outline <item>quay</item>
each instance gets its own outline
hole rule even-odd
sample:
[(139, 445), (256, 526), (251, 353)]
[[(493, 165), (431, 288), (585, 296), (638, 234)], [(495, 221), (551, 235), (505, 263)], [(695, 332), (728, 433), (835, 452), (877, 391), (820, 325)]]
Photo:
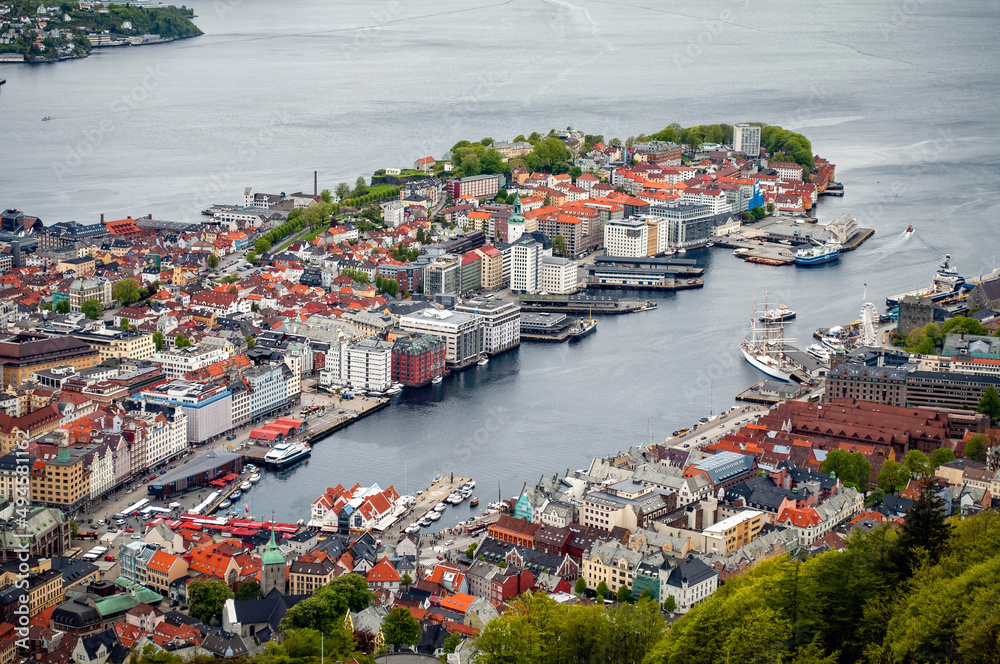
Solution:
[(529, 311), (521, 313), (520, 330), (520, 340), (525, 341), (532, 341), (561, 343), (572, 339), (576, 340), (595, 332), (596, 321), (590, 326), (578, 319), (568, 317), (564, 314), (559, 312), (537, 312)]
[[(442, 502), (452, 493), (472, 478), (456, 476), (452, 474), (437, 479), (421, 494), (417, 496), (413, 505), (402, 514), (398, 516), (394, 522), (383, 531), (383, 539), (387, 538), (391, 541), (395, 541), (404, 530), (427, 515), (438, 503)], [(469, 509), (467, 501), (464, 501), (458, 505), (449, 505), (449, 509)]]
[(594, 265), (600, 267), (641, 268), (659, 270), (687, 277), (700, 276), (705, 272), (704, 268), (698, 266), (696, 261), (692, 259), (683, 259), (667, 257), (623, 257), (602, 255), (595, 258)]
[[(248, 481), (251, 474), (245, 471), (236, 479), (223, 488), (219, 490), (220, 494), (202, 513), (209, 516), (219, 509), (220, 505), (231, 497), (240, 487), (244, 482)], [(241, 494), (241, 499), (244, 497)]]
[[(604, 277), (599, 280), (593, 277), (587, 280), (587, 287), (595, 289), (630, 290), (641, 290), (664, 291), (668, 292), (701, 288), (705, 285), (703, 279), (673, 279), (669, 278), (659, 279), (637, 279), (625, 274), (623, 279), (610, 282)], [(630, 274), (634, 270), (627, 270)]]
[[(307, 432), (301, 440), (295, 442), (301, 442), (313, 445), (317, 442), (361, 419), (381, 410), (389, 406), (391, 400), (387, 398), (379, 398), (376, 403), (361, 410), (351, 415), (346, 415), (335, 422), (319, 430)], [(267, 468), (263, 458), (271, 448), (257, 445), (249, 444), (243, 449), (242, 453), (245, 462), (255, 463), (261, 470)]]
[(522, 311), (535, 311), (565, 313), (601, 315), (614, 315), (631, 313), (655, 309), (658, 305), (652, 301), (622, 299), (616, 295), (583, 294), (561, 295), (522, 294), (519, 299)]
[(788, 399), (796, 398), (809, 390), (793, 383), (771, 380), (762, 380), (736, 395), (735, 400), (762, 405), (771, 406)]

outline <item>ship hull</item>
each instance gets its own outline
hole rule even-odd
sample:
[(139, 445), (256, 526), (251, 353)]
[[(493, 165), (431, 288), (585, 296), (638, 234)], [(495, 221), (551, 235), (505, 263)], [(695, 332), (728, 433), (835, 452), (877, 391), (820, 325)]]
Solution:
[(838, 260), (840, 252), (837, 252), (822, 256), (810, 258), (797, 257), (793, 260), (797, 266), (808, 267), (826, 264)]
[(741, 346), (741, 351), (748, 363), (767, 375), (782, 381), (790, 382), (791, 378), (791, 374), (783, 371), (778, 368), (768, 365), (761, 361), (754, 355), (745, 348)]

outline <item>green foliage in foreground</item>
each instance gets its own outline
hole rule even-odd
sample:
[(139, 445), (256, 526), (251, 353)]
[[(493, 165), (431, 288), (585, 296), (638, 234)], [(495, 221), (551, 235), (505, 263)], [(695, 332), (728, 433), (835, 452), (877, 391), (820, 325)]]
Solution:
[(785, 558), (767, 561), (744, 576), (727, 581), (714, 596), (685, 615), (648, 655), (646, 664), (729, 662), (733, 664), (754, 662), (805, 664), (862, 662), (876, 664), (947, 662), (975, 664), (1000, 661), (1000, 518), (995, 510), (946, 526), (934, 512), (933, 499), (916, 502), (924, 509), (898, 534), (888, 527), (851, 539), (845, 552), (827, 552), (802, 564)]
[(477, 664), (558, 664), (581, 663), (638, 664), (665, 631), (666, 623), (656, 601), (642, 600), (635, 604), (621, 604), (608, 608), (596, 604), (568, 607), (558, 603), (541, 593), (533, 595), (529, 593), (513, 601), (509, 610), (486, 626), (476, 643), (480, 651)]

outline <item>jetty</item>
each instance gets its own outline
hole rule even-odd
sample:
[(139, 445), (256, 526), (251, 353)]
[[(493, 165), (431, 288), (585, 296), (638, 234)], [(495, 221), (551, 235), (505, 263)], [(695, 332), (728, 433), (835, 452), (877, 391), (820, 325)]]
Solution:
[(617, 295), (578, 293), (570, 295), (526, 294), (520, 295), (520, 305), (523, 311), (542, 311), (581, 314), (604, 315), (612, 315), (632, 313), (655, 309), (657, 305), (653, 301), (625, 299)]
[[(396, 517), (393, 523), (384, 529), (382, 535), (383, 539), (388, 537), (389, 541), (393, 541), (407, 528), (424, 517), (451, 494), (472, 478), (452, 475), (438, 477), (429, 487), (416, 497), (415, 502), (404, 512)], [(469, 509), (468, 502), (464, 501), (458, 505), (449, 505), (449, 509)]]

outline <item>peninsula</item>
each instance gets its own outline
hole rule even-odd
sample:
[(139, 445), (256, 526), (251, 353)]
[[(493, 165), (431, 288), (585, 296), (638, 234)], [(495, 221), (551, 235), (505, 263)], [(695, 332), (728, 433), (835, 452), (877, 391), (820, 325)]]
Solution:
[(49, 5), (39, 0), (2, 0), (0, 4), (0, 63), (39, 63), (85, 57), (96, 47), (133, 46), (161, 43), (197, 36), (202, 34), (192, 21), (194, 14), (193, 9), (164, 5), (149, 6), (143, 5), (77, 1)]

